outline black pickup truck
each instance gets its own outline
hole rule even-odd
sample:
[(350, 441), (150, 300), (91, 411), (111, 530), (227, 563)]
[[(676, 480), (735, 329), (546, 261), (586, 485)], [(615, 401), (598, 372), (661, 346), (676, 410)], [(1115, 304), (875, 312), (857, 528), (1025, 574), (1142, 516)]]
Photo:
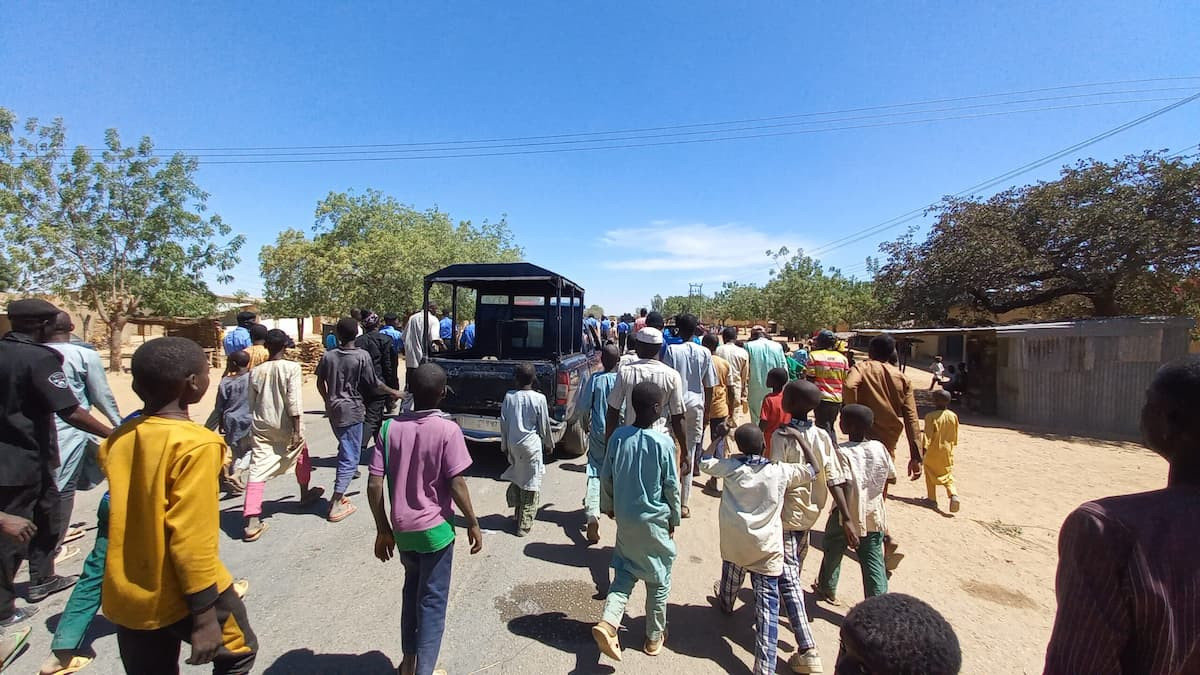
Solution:
[[(537, 373), (535, 388), (546, 395), (558, 452), (568, 456), (578, 456), (585, 452), (586, 431), (571, 421), (580, 388), (600, 365), (596, 336), (584, 326), (584, 289), (565, 277), (529, 263), (454, 264), (425, 277), (425, 304), (435, 284), (450, 285), (451, 313), (456, 316), (463, 289), (473, 290), (475, 307), (475, 339), (472, 348), (431, 353), (427, 344), (428, 361), (439, 364), (447, 373), (449, 392), (441, 408), (461, 426), (468, 439), (479, 441), (500, 441), (500, 410), (505, 394), (515, 386), (515, 370), (518, 363), (531, 362)], [(457, 345), (457, 333), (448, 344)]]

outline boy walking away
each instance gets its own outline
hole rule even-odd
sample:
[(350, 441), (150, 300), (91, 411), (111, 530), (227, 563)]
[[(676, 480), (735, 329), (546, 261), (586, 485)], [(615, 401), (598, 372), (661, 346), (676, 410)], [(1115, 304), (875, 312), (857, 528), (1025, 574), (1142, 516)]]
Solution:
[(712, 353), (690, 339), (697, 329), (698, 318), (691, 314), (681, 314), (676, 319), (677, 333), (684, 341), (666, 346), (663, 362), (677, 371), (685, 387), (684, 400), (685, 439), (682, 456), (685, 461), (681, 462), (682, 506), (687, 509), (694, 477), (699, 475), (699, 462), (702, 449), (704, 432), (709, 420), (714, 388), (716, 384), (716, 373), (712, 363)]
[(837, 443), (835, 427), (843, 401), (843, 388), (849, 373), (849, 362), (846, 356), (835, 350), (837, 339), (832, 331), (822, 329), (813, 340), (815, 348), (810, 354), (806, 369), (806, 377), (817, 385), (822, 392), (822, 402), (814, 412), (815, 424), (825, 430), (833, 442)]
[(538, 509), (540, 487), (544, 469), (543, 456), (552, 453), (554, 444), (546, 398), (543, 393), (532, 390), (537, 373), (532, 363), (522, 362), (517, 365), (515, 374), (517, 389), (507, 392), (501, 410), (501, 432), (502, 450), (507, 455), (510, 465), (500, 477), (510, 482), (506, 495), (509, 506), (515, 509), (514, 516), (517, 527), (516, 535), (524, 538), (530, 531)]
[(920, 673), (924, 675), (957, 675), (961, 670), (962, 656), (959, 641), (950, 624), (932, 607), (917, 598), (902, 593), (892, 593), (867, 599), (857, 605), (847, 614), (840, 630), (840, 646), (835, 673)]
[[(769, 675), (776, 672), (779, 606), (779, 584), (784, 565), (782, 514), (785, 494), (788, 490), (811, 482), (816, 474), (811, 464), (772, 463), (764, 455), (765, 444), (761, 430), (747, 423), (736, 430), (735, 439), (742, 456), (718, 460), (707, 453), (702, 462), (702, 471), (723, 480), (721, 503), (719, 511), (720, 546), (723, 563), (721, 577), (714, 587), (718, 608), (731, 615), (737, 594), (748, 571), (755, 592), (756, 612), (756, 640), (754, 674)], [(819, 659), (792, 660), (802, 673), (820, 672)], [(810, 652), (814, 644), (805, 624), (803, 629), (795, 626), (798, 641), (807, 642)]]
[(676, 553), (672, 532), (681, 522), (679, 486), (675, 445), (671, 438), (654, 428), (662, 413), (664, 395), (660, 387), (652, 381), (643, 381), (632, 387), (631, 406), (635, 416), (633, 426), (623, 426), (612, 431), (601, 473), (601, 510), (616, 521), (617, 532), (612, 563), (614, 577), (609, 589), (602, 620), (592, 628), (592, 633), (602, 653), (617, 661), (621, 660), (618, 632), (631, 593), (638, 579), (646, 583), (646, 640), (642, 650), (653, 657), (660, 653), (666, 636), (667, 619), (666, 611), (671, 582), (671, 572)]
[(220, 436), (189, 420), (188, 407), (201, 400), (209, 385), (209, 368), (203, 349), (186, 338), (168, 337), (148, 341), (132, 355), (133, 389), (143, 401), (142, 416), (121, 426), (100, 448), (100, 458), (110, 485), (109, 545), (102, 591), (103, 614), (117, 626), (118, 645), (127, 674), (177, 673), (181, 641), (192, 644), (189, 665), (213, 664), (213, 673), (249, 673), (258, 647), (231, 576), (219, 558), (219, 508), (217, 487), (225, 448)]
[(845, 478), (846, 513), (839, 508), (832, 511), (826, 525), (824, 536), (824, 554), (817, 582), (812, 588), (818, 598), (837, 605), (836, 594), (842, 559), (847, 548), (855, 548), (862, 571), (865, 598), (887, 593), (888, 586), (884, 560), (883, 539), (887, 527), (884, 500), (884, 490), (888, 480), (895, 477), (894, 465), (885, 447), (877, 441), (867, 439), (867, 434), (873, 423), (873, 414), (870, 408), (859, 404), (850, 404), (841, 411), (841, 429), (850, 439), (838, 446), (837, 453)]
[(248, 329), (251, 341), (251, 345), (244, 350), (248, 354), (249, 358), (248, 369), (252, 369), (264, 362), (269, 358), (269, 353), (265, 345), (266, 336), (269, 330), (264, 324), (254, 323)]
[(809, 420), (808, 416), (821, 401), (821, 392), (813, 383), (803, 380), (789, 382), (783, 393), (783, 406), (792, 419), (775, 433), (773, 460), (790, 464), (807, 463), (813, 466), (816, 476), (812, 484), (803, 484), (790, 488), (785, 495), (782, 513), (784, 552), (784, 566), (780, 581), (781, 595), (797, 640), (797, 652), (789, 663), (795, 672), (820, 672), (820, 660), (809, 628), (800, 581), (802, 568), (809, 548), (809, 532), (817, 522), (831, 494), (839, 508), (848, 510), (843, 488), (846, 479), (832, 442), (824, 431)]
[(759, 420), (758, 425), (766, 440), (766, 450), (765, 455), (769, 460), (772, 456), (771, 451), (771, 439), (776, 430), (790, 421), (790, 417), (783, 407), (782, 400), (784, 387), (788, 382), (788, 374), (785, 368), (776, 368), (767, 373), (767, 385), (770, 391), (763, 399), (759, 413)]
[(1076, 673), (1160, 673), (1181, 674), (1200, 672), (1200, 566), (1200, 545), (1195, 534), (1200, 508), (1200, 357), (1190, 356), (1163, 366), (1149, 384), (1141, 418), (1145, 446), (1168, 461), (1169, 469), (1166, 488), (1144, 493), (1111, 497), (1084, 503), (1067, 517), (1060, 532), (1056, 591), (1058, 610), (1046, 655), (1045, 675)]
[(580, 391), (580, 399), (576, 405), (575, 414), (588, 430), (586, 471), (587, 483), (584, 504), (587, 532), (586, 536), (589, 543), (600, 542), (599, 530), (600, 474), (607, 448), (605, 441), (607, 399), (616, 383), (616, 369), (621, 357), (616, 347), (610, 344), (605, 346), (601, 353), (601, 362), (605, 372), (593, 374)]
[(245, 351), (238, 351), (228, 356), (226, 372), (219, 383), (214, 409), (205, 427), (218, 431), (223, 437), (230, 453), (224, 468), (223, 480), (230, 495), (242, 495), (245, 489), (244, 467), (248, 467), (251, 442), (252, 417), (249, 404), (249, 369), (250, 355)]
[(243, 541), (252, 542), (261, 537), (269, 525), (261, 521), (263, 496), (266, 480), (294, 471), (298, 482), (300, 505), (305, 506), (315, 503), (324, 493), (323, 488), (310, 488), (311, 467), (307, 447), (302, 436), (301, 417), (303, 406), (301, 397), (302, 379), (300, 365), (283, 357), (290, 338), (282, 330), (274, 329), (268, 332), (265, 344), (270, 358), (251, 372), (249, 398), (253, 421), (253, 439), (244, 506), (245, 528)]
[[(731, 368), (730, 375), (730, 383), (733, 389), (738, 404), (732, 412), (735, 416), (738, 409), (748, 413), (749, 357), (747, 351), (738, 342), (738, 332), (736, 328), (731, 326), (727, 326), (721, 330), (722, 345), (717, 349), (716, 354), (729, 362)], [(735, 423), (732, 415), (728, 426), (733, 427)]]
[(931, 368), (932, 377), (929, 389), (931, 391), (942, 382), (945, 375), (945, 367), (943, 362), (943, 358), (941, 355), (937, 355)]
[[(375, 556), (386, 563), (397, 550), (405, 573), (401, 610), (402, 675), (431, 675), (437, 663), (445, 625), (455, 541), (452, 501), (465, 518), (471, 555), (482, 550), (482, 535), (462, 473), (472, 464), (461, 429), (437, 409), (446, 391), (446, 374), (438, 365), (426, 363), (415, 369), (409, 381), (414, 410), (384, 421), (369, 471), (368, 500), (376, 525)], [(390, 517), (385, 500), (385, 488), (391, 505)]]
[(942, 389), (934, 392), (932, 396), (937, 409), (926, 416), (924, 422), (924, 466), (928, 499), (937, 508), (937, 486), (944, 486), (949, 496), (949, 511), (956, 514), (960, 509), (960, 501), (957, 494), (953, 474), (954, 450), (957, 444), (959, 423), (957, 414), (948, 409), (952, 396), (949, 391)]
[[(379, 316), (370, 310), (363, 310), (361, 320), (362, 332), (355, 342), (356, 346), (368, 354), (377, 379), (391, 389), (398, 389), (398, 382), (393, 379), (396, 369), (392, 339), (379, 330), (381, 323)], [(387, 394), (374, 390), (364, 390), (363, 394), (364, 404), (364, 423), (362, 437), (360, 444), (360, 464), (370, 464), (370, 457), (367, 450), (368, 443), (373, 443), (384, 417), (387, 413), (392, 401)]]
[[(732, 370), (730, 363), (716, 353), (719, 346), (719, 341), (715, 334), (707, 333), (701, 339), (701, 345), (712, 354), (712, 362), (717, 381), (712, 390), (711, 403), (709, 413), (709, 426), (710, 440), (713, 445), (714, 455), (719, 458), (725, 458), (727, 438), (737, 405), (737, 398), (731, 382)], [(716, 477), (710, 477), (705, 486), (706, 490), (712, 492), (718, 489)], [(699, 466), (693, 468), (698, 472)]]
[(400, 392), (387, 386), (377, 375), (369, 355), (354, 345), (359, 326), (353, 317), (339, 319), (336, 327), (339, 343), (339, 348), (325, 352), (316, 369), (316, 386), (325, 404), (327, 415), (338, 443), (338, 462), (328, 521), (340, 522), (358, 510), (344, 495), (356, 473), (360, 458), (363, 426), (366, 411), (362, 392), (389, 394), (393, 400), (400, 398)]

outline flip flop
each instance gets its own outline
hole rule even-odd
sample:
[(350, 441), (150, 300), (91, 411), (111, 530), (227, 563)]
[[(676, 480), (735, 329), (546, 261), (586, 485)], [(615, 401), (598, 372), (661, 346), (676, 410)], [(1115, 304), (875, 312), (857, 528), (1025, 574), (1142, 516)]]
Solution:
[(263, 521), (258, 528), (252, 531), (248, 531), (244, 532), (243, 541), (246, 542), (253, 542), (258, 540), (269, 527), (269, 523)]
[(320, 500), (324, 493), (324, 489), (321, 487), (315, 487), (309, 489), (307, 493), (300, 499), (299, 504), (301, 506), (309, 506)]
[(22, 651), (32, 630), (31, 626), (27, 626), (6, 635), (0, 639), (0, 670), (6, 669), (16, 658)]
[(346, 498), (342, 498), (340, 505), (343, 507), (342, 510), (337, 512), (331, 511), (327, 518), (329, 522), (337, 523), (343, 520), (357, 511), (357, 507)]
[(85, 529), (78, 527), (74, 527), (67, 530), (63, 540), (64, 544), (83, 538), (86, 534)]
[(250, 584), (248, 580), (244, 579), (238, 579), (233, 582), (232, 587), (239, 598), (244, 598), (248, 592)]
[(60, 550), (54, 561), (55, 564), (59, 564), (78, 556), (81, 552), (80, 547), (72, 545), (68, 547), (64, 545)]
[(60, 669), (52, 671), (41, 671), (41, 675), (70, 675), (80, 671), (92, 663), (94, 659), (90, 657), (77, 655), (72, 657), (70, 661)]

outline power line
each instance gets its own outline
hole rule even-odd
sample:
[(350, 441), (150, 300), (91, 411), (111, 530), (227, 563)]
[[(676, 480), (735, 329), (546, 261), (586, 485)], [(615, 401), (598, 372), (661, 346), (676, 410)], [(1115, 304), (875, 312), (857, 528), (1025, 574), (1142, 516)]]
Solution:
[[(987, 189), (1021, 174), (1057, 160), (1065, 156), (1134, 127), (1196, 100), (1200, 98), (1200, 92), (1182, 99), (1080, 142), (1000, 175), (969, 187), (951, 196), (960, 197), (977, 190)], [(830, 242), (812, 250), (809, 254), (813, 256), (825, 254), (913, 220), (937, 205), (937, 201), (896, 217)]]
[[(890, 109), (1032, 94), (1066, 90), (1161, 82), (1200, 81), (1200, 76), (1181, 76), (1175, 77), (1147, 78), (1065, 85), (995, 93), (943, 98), (901, 103), (840, 109), (831, 111), (800, 113), (722, 121), (658, 126), (589, 132), (573, 132), (542, 135), (447, 141), (434, 141), (402, 143), (290, 146), (161, 148), (162, 151), (191, 153), (214, 151), (249, 151), (349, 149), (380, 147), (410, 147), (436, 145), (450, 145), (540, 140), (648, 132), (754, 123)], [(1110, 92), (1099, 92), (1092, 94), (1082, 94), (1078, 96), (1103, 95)]]
[[(600, 150), (607, 150), (693, 144), (810, 134), (838, 131), (911, 125), (932, 122), (951, 121), (1056, 110), (1073, 109), (1148, 102), (1177, 101), (1173, 98), (1150, 98), (1115, 101), (1097, 102), (970, 114), (818, 128), (698, 138), (569, 147), (562, 148), (526, 149), (489, 152), (452, 152), (448, 154), (396, 155), (361, 157), (272, 158), (258, 159), (250, 156), (237, 159), (203, 160), (204, 165), (329, 163), (468, 158), (547, 154)], [(610, 142), (621, 139), (605, 139), (594, 143)], [(635, 139), (639, 140), (652, 137), (648, 136)], [(65, 163), (69, 161), (64, 159), (58, 163)]]
[(1200, 149), (1200, 144), (1193, 144), (1195, 145), (1188, 146), (1182, 149), (1174, 154), (1167, 157), (1166, 160), (1171, 160), (1179, 158), (1184, 156), (1192, 150), (1196, 149)]

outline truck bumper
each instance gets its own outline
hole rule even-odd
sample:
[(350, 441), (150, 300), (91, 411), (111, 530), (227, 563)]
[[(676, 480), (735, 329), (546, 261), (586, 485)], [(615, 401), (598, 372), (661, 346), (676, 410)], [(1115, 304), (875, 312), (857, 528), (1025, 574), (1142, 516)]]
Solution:
[[(463, 431), (464, 436), (468, 439), (479, 442), (499, 442), (501, 438), (500, 418), (470, 414), (451, 414), (447, 416), (457, 423)], [(553, 438), (556, 444), (565, 431), (566, 425), (551, 419), (551, 429)]]

